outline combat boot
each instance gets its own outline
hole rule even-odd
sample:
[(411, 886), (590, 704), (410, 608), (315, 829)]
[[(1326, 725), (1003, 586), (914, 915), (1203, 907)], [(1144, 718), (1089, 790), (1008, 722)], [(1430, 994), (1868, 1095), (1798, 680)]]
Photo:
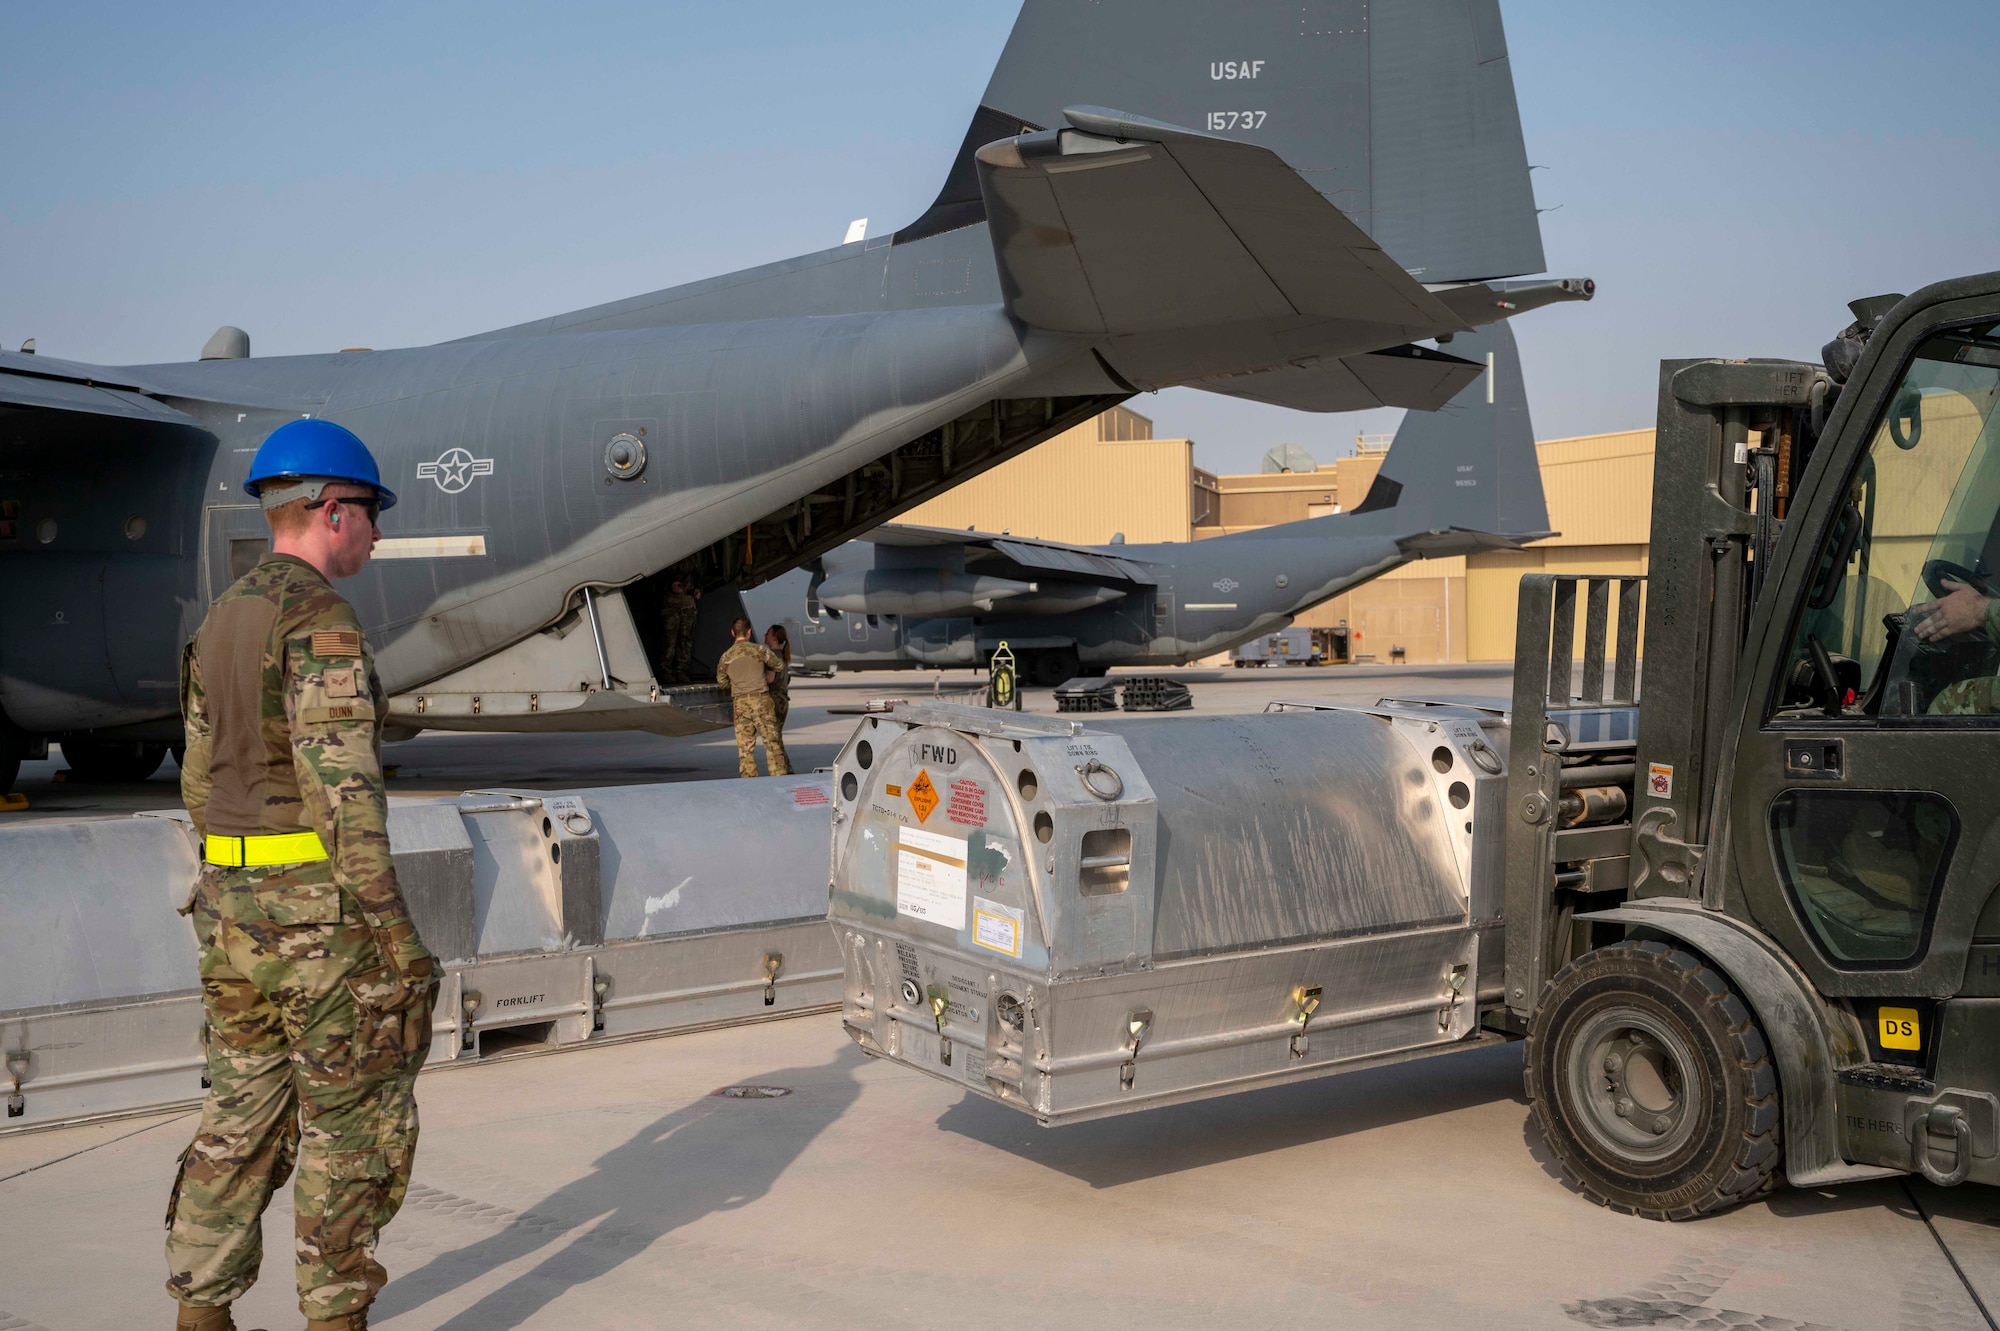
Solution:
[(175, 1331), (237, 1331), (230, 1306), (207, 1307), (179, 1304)]

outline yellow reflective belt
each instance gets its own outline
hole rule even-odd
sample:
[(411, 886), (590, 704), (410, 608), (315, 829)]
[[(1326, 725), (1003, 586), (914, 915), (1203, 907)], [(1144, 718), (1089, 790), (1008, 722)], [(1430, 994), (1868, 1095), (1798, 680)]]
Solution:
[(315, 831), (307, 830), (298, 833), (239, 836), (209, 834), (206, 838), (206, 859), (209, 864), (225, 867), (263, 867), (320, 861), (329, 858), (326, 850)]

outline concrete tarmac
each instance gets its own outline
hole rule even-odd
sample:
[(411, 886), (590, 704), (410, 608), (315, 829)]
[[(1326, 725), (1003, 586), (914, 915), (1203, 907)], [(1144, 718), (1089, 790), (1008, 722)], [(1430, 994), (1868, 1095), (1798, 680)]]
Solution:
[[(1993, 1331), (1979, 1304), (2000, 1313), (2000, 1190), (1880, 1182), (1774, 1196), (1705, 1222), (1669, 1226), (1605, 1212), (1563, 1185), (1522, 1100), (1518, 1047), (1497, 1047), (1054, 1130), (912, 1070), (865, 1059), (827, 1013), (768, 1023), (573, 1051), (508, 1055), (425, 1074), (416, 1184), (379, 1250), (393, 1277), (370, 1322), (381, 1328), (945, 1327), (1014, 1324), (1048, 1327), (1727, 1327)], [(191, 1113), (0, 1137), (0, 1331), (166, 1325), (160, 1221), (177, 1156), (194, 1129)], [(566, 787), (727, 777), (735, 771), (733, 743), (715, 737), (426, 735), (389, 750), (397, 794), (425, 795), (496, 786)], [(1260, 710), (1271, 698), (1370, 700), (1385, 695), (1506, 697), (1504, 666), (1185, 671), (1201, 714)], [(801, 769), (828, 763), (855, 722), (828, 709), (929, 692), (932, 677), (903, 672), (798, 682), (789, 741)], [(178, 803), (173, 770), (133, 787), (97, 788), (54, 781), (60, 757), (25, 772), (31, 809), (6, 819), (111, 816)], [(266, 1216), (266, 1277), (237, 1307), (239, 1327), (295, 1328), (288, 1190)], [(715, 1096), (744, 1086), (781, 1088), (772, 1098)], [(1030, 711), (1054, 711), (1047, 691), (1030, 692)]]
[[(1776, 1195), (1708, 1221), (1670, 1226), (1606, 1212), (1564, 1187), (1528, 1120), (1516, 1047), (1500, 1047), (1053, 1130), (910, 1069), (865, 1059), (829, 1013), (757, 1025), (571, 1052), (520, 1056), (426, 1074), (420, 1085), (424, 1130), (410, 1197), (378, 1251), (393, 1276), (370, 1321), (386, 1331), (719, 1326), (933, 1331), (948, 1327), (1385, 1328), (1743, 1327), (1864, 1331), (1978, 1331), (1987, 1325), (1952, 1260), (2000, 1307), (2000, 1191), (1882, 1182)], [(57, 1331), (168, 1324), (160, 1226), (168, 1185), (195, 1118), (182, 1115), (0, 1138), (0, 1327)], [(286, 1191), (267, 1214), (265, 1279), (236, 1307), (239, 1327), (296, 1328)], [(727, 1098), (717, 1089), (781, 1088), (776, 1098)]]

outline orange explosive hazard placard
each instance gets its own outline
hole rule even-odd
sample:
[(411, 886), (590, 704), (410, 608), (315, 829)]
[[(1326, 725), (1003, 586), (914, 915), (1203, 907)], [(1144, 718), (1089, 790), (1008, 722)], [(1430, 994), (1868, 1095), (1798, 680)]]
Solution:
[(908, 786), (907, 797), (920, 822), (924, 822), (939, 803), (939, 797), (926, 769), (920, 771), (914, 781)]

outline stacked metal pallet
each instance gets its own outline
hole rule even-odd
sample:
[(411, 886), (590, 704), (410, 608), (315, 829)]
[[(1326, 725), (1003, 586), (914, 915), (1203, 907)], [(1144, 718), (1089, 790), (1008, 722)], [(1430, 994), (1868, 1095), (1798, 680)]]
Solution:
[(1077, 678), (1058, 686), (1054, 691), (1058, 712), (1115, 712), (1119, 705), (1117, 684), (1113, 680)]
[(1123, 708), (1129, 712), (1190, 710), (1193, 706), (1191, 693), (1187, 685), (1167, 677), (1153, 676), (1138, 676), (1124, 680)]

